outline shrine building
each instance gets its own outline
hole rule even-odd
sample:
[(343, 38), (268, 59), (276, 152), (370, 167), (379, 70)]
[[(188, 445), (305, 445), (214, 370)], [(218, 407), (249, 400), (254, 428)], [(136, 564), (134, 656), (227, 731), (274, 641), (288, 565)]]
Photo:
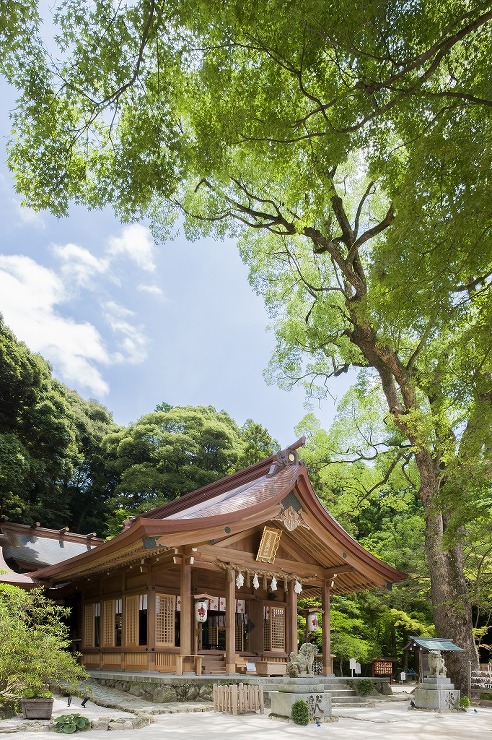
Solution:
[(387, 587), (407, 576), (375, 557), (349, 536), (324, 507), (313, 490), (305, 464), (299, 458), (298, 449), (304, 442), (303, 438), (290, 447), (254, 465), (190, 493), (126, 522), (124, 531), (109, 541), (60, 531), (57, 539), (65, 542), (65, 555), (18, 576), (3, 575), (0, 580), (26, 586), (40, 584), (73, 609), (72, 633), (83, 664), (90, 670), (157, 671), (170, 674), (223, 672), (231, 675), (246, 663), (264, 670), (264, 675), (284, 674), (289, 654), (298, 650), (298, 598), (302, 595), (320, 598), (322, 619), (322, 675), (332, 675), (330, 640), (330, 595)]

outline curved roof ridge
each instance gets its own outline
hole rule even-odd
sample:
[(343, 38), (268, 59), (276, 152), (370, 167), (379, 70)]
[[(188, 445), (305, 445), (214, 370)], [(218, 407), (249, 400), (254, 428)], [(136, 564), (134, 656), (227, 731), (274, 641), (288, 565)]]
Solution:
[[(135, 518), (150, 519), (164, 519), (205, 502), (221, 494), (256, 480), (268, 474), (273, 475), (287, 464), (289, 452), (294, 451), (305, 444), (305, 437), (301, 437), (292, 444), (259, 462), (219, 480), (210, 483), (156, 508), (143, 513)], [(295, 457), (296, 463), (298, 458), (296, 452)]]

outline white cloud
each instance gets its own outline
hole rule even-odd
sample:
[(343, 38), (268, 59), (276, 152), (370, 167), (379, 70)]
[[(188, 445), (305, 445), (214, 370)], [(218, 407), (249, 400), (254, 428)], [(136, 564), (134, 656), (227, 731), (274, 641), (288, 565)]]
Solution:
[(92, 279), (94, 275), (107, 273), (111, 262), (106, 258), (98, 258), (85, 248), (72, 243), (62, 245), (53, 245), (52, 250), (62, 264), (61, 270), (64, 278), (68, 281), (73, 281), (77, 286), (88, 288), (94, 287)]
[(111, 300), (102, 305), (105, 312), (105, 318), (114, 333), (120, 335), (120, 351), (112, 357), (114, 362), (128, 362), (132, 364), (137, 364), (143, 362), (147, 357), (147, 339), (141, 326), (137, 326), (133, 324), (128, 320), (135, 313)]
[(138, 224), (134, 224), (129, 226), (124, 227), (119, 237), (111, 237), (108, 242), (107, 253), (112, 256), (119, 255), (123, 255), (136, 263), (142, 270), (153, 272), (156, 267), (154, 260), (155, 246), (150, 231), (144, 226)]
[(107, 320), (111, 321), (112, 318), (116, 317), (118, 318), (134, 316), (135, 315), (133, 311), (119, 304), (114, 301), (105, 301), (102, 305)]
[(41, 215), (32, 208), (23, 206), (19, 200), (15, 199), (13, 201), (20, 225), (25, 226), (33, 227), (39, 230), (43, 230), (47, 227), (45, 221)]
[(164, 294), (162, 290), (158, 285), (154, 284), (141, 284), (137, 286), (137, 290), (148, 293), (152, 295), (156, 295), (163, 296)]
[(51, 363), (64, 382), (69, 385), (85, 389), (99, 397), (106, 395), (110, 389), (95, 364), (109, 364), (111, 360), (101, 336), (95, 327), (88, 322), (78, 323), (57, 313), (56, 306), (67, 301), (67, 294), (60, 278), (52, 271), (40, 265), (27, 256), (0, 256), (0, 281), (1, 311), (5, 321), (19, 339), (25, 342), (32, 351), (38, 352)]

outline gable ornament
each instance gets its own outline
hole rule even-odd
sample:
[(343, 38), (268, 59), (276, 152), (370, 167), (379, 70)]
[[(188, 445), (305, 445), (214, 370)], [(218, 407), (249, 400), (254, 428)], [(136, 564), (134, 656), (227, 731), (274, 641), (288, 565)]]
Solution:
[(282, 509), (278, 515), (272, 519), (274, 521), (279, 522), (290, 532), (294, 531), (298, 526), (310, 529), (304, 520), (301, 511), (297, 511), (290, 505), (287, 509)]

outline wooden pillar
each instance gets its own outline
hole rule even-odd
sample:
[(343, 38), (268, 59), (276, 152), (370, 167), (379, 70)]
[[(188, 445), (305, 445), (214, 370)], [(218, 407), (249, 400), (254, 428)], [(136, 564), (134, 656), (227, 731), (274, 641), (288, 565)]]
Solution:
[(125, 604), (126, 584), (127, 574), (124, 570), (121, 575), (121, 597), (122, 601), (121, 630), (121, 636), (120, 659), (120, 666), (121, 670), (125, 670), (125, 652), (124, 647), (126, 643), (125, 626), (124, 611), (125, 613)]
[(228, 568), (226, 579), (226, 673), (235, 673), (235, 616), (236, 612), (235, 603), (235, 571)]
[(298, 651), (298, 635), (297, 602), (297, 595), (294, 589), (294, 581), (290, 580), (288, 585), (287, 604), (287, 618), (286, 651), (290, 656), (291, 651), (296, 655)]
[[(147, 608), (148, 630), (148, 670), (155, 671), (155, 657), (156, 635), (156, 603), (155, 586), (150, 584), (147, 593)], [(150, 577), (153, 582), (153, 574)]]
[(181, 603), (180, 620), (180, 655), (191, 655), (192, 643), (192, 610), (191, 587), (191, 566), (189, 558), (183, 555), (181, 559), (180, 584), (180, 597)]
[(322, 588), (322, 605), (323, 613), (322, 636), (322, 660), (323, 666), (322, 671), (325, 676), (333, 675), (331, 652), (330, 618), (330, 587), (327, 581), (324, 581)]

